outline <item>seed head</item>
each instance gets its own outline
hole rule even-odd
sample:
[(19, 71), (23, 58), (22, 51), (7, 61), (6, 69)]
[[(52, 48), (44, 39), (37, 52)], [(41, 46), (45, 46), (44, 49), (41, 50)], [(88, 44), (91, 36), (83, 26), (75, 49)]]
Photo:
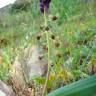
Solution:
[(43, 35), (39, 34), (36, 36), (37, 40), (40, 40), (42, 36)]
[(39, 55), (38, 59), (39, 57), (39, 60), (41, 60), (43, 59), (43, 55)]
[(57, 49), (60, 45), (60, 44), (57, 40), (57, 42), (55, 42), (55, 46)]
[(54, 41), (55, 37), (52, 33), (51, 38), (52, 39), (53, 39)]
[(53, 16), (52, 19), (54, 21), (58, 19), (58, 17), (57, 16)]
[(48, 46), (47, 45), (43, 45), (43, 49), (48, 51)]
[(46, 31), (49, 31), (49, 27), (47, 25), (45, 28)]
[(60, 58), (62, 57), (62, 54), (59, 52), (57, 52), (56, 55), (59, 59)]

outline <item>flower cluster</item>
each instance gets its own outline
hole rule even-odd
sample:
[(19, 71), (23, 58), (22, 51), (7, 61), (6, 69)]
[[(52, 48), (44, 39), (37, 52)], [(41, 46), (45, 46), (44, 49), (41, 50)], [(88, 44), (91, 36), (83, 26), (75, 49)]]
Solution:
[(40, 10), (43, 14), (45, 10), (45, 12), (47, 12), (49, 8), (49, 3), (50, 5), (51, 0), (40, 0)]

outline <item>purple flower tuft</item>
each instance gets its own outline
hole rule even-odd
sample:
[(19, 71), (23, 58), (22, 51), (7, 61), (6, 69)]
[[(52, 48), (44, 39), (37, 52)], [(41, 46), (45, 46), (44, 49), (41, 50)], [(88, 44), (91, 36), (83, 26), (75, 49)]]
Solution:
[(43, 14), (45, 10), (45, 12), (47, 12), (49, 8), (49, 3), (50, 5), (51, 0), (40, 0), (40, 10)]

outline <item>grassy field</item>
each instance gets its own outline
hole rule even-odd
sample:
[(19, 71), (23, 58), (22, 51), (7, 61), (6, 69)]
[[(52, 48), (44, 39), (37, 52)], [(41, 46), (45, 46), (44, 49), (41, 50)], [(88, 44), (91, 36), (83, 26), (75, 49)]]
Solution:
[[(44, 27), (43, 27), (45, 22), (43, 14), (40, 13), (39, 8), (39, 2), (34, 0), (31, 7), (28, 11), (22, 11), (11, 14), (6, 15), (1, 19), (0, 24), (0, 75), (0, 79), (4, 81), (7, 81), (9, 77), (9, 72), (12, 61), (14, 61), (15, 58), (20, 52), (22, 50), (26, 47), (34, 45), (38, 45), (47, 46), (45, 31), (46, 30), (48, 30), (49, 39), (50, 55), (50, 62), (52, 62), (52, 66), (50, 68), (50, 73), (47, 90), (49, 92), (60, 87), (81, 79), (82, 79), (96, 73), (96, 1), (94, 0), (89, 0), (91, 1), (85, 0), (52, 0), (49, 11), (46, 15), (47, 24), (47, 28), (45, 30)], [(36, 79), (37, 85), (44, 84), (45, 78), (38, 78)], [(47, 55), (47, 50), (46, 53)]]

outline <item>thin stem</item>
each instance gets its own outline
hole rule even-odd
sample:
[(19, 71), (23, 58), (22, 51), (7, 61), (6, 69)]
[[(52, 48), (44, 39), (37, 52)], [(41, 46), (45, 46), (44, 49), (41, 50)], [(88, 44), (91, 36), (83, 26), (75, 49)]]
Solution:
[[(48, 81), (49, 76), (50, 72), (50, 45), (49, 36), (49, 32), (47, 31), (45, 31), (46, 35), (46, 37), (48, 48), (48, 66), (47, 70), (48, 68), (47, 72), (46, 79), (43, 91), (42, 96), (44, 96), (46, 92)], [(45, 24), (45, 28), (47, 26), (47, 22), (46, 13), (44, 11), (44, 16)]]

